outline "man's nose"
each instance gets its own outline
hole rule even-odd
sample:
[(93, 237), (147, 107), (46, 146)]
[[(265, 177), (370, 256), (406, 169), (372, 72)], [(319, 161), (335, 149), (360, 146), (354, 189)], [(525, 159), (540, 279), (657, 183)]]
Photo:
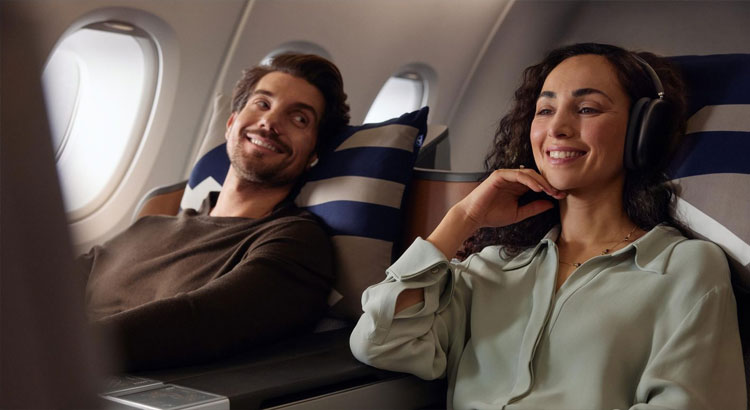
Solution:
[(259, 127), (277, 132), (280, 124), (280, 116), (277, 110), (273, 109), (268, 110), (263, 112), (259, 121)]

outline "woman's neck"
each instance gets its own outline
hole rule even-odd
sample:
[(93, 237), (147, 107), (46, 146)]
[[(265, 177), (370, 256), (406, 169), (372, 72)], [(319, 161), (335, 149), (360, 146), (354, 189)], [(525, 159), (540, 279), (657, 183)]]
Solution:
[(631, 231), (634, 225), (627, 215), (623, 206), (622, 191), (621, 186), (619, 189), (599, 190), (587, 193), (569, 193), (567, 197), (560, 201), (561, 234), (558, 240), (558, 244), (573, 245), (586, 248), (619, 239)]
[(624, 210), (622, 198), (622, 189), (608, 190), (602, 189), (583, 196), (580, 192), (572, 193), (560, 201), (561, 232), (557, 242), (559, 257), (559, 262), (556, 283), (556, 289), (560, 288), (571, 274), (588, 259), (599, 255), (612, 253), (644, 234), (629, 218)]

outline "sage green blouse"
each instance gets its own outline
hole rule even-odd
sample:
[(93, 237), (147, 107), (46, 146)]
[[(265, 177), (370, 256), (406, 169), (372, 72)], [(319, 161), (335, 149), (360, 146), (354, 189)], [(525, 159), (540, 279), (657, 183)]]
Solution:
[[(538, 245), (509, 260), (501, 258), (499, 247), (489, 247), (460, 263), (448, 262), (439, 250), (420, 238), (388, 269), (386, 280), (367, 289), (362, 298), (364, 312), (350, 338), (351, 350), (360, 361), (384, 369), (411, 373), (428, 380), (448, 376), (448, 404), (456, 409), (723, 409), (746, 409), (745, 379), (735, 304), (726, 257), (720, 248), (710, 242), (686, 239), (672, 228), (660, 226), (613, 254), (594, 257), (577, 269), (559, 289), (555, 291), (558, 256), (555, 242), (560, 227), (552, 229)], [(392, 315), (399, 292), (409, 288), (425, 288), (425, 302)]]

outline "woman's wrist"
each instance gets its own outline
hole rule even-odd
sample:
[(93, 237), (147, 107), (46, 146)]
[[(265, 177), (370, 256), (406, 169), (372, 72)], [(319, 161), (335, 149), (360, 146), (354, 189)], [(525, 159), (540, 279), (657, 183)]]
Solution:
[(456, 253), (465, 240), (477, 229), (473, 227), (474, 222), (469, 219), (460, 207), (454, 206), (448, 212), (437, 227), (425, 240), (431, 243), (443, 253), (447, 259), (451, 259)]

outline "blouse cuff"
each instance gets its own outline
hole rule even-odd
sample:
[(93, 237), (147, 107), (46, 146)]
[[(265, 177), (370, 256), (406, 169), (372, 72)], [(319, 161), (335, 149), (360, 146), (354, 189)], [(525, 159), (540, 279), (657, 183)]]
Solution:
[(363, 309), (372, 315), (374, 327), (370, 339), (376, 343), (382, 342), (387, 335), (393, 321), (396, 301), (401, 292), (407, 289), (423, 288), (425, 300), (402, 311), (397, 315), (397, 319), (404, 319), (428, 316), (441, 311), (449, 304), (453, 290), (453, 275), (449, 263), (440, 251), (427, 241), (417, 238), (414, 242), (394, 264), (386, 270), (387, 277), (383, 282), (367, 289), (363, 295)]

